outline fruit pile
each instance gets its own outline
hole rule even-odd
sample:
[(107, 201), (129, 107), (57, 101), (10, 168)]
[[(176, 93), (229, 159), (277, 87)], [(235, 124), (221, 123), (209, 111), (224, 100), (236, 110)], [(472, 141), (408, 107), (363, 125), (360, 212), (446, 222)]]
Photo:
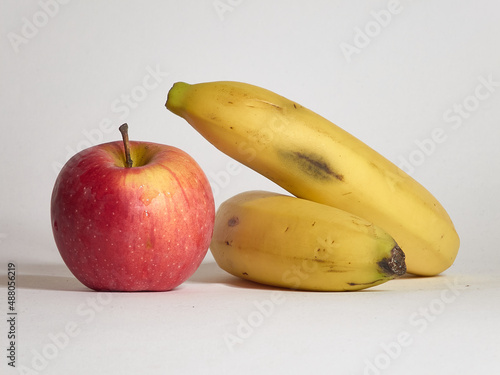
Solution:
[[(123, 147), (116, 143), (94, 147), (95, 156), (87, 149), (69, 161), (57, 179), (52, 199), (52, 224), (57, 245), (66, 263), (80, 281), (95, 290), (168, 290), (180, 284), (197, 269), (209, 247), (218, 265), (233, 275), (264, 284), (300, 290), (333, 291), (358, 290), (378, 285), (406, 273), (425, 276), (437, 275), (451, 266), (456, 258), (460, 241), (453, 224), (444, 208), (425, 188), (391, 162), (347, 132), (324, 118), (294, 102), (265, 89), (240, 82), (211, 82), (192, 85), (178, 81), (169, 91), (166, 108), (183, 118), (219, 150), (268, 178), (289, 192), (287, 195), (264, 191), (250, 191), (239, 194), (222, 203), (214, 217), (213, 198), (206, 177), (192, 159), (175, 157), (175, 163), (182, 166), (174, 171), (167, 150), (152, 152), (159, 146), (134, 144), (139, 164), (126, 169), (128, 139), (124, 136)], [(108, 217), (114, 208), (111, 199), (130, 223), (120, 230), (118, 220), (105, 227), (85, 228), (99, 210)], [(103, 192), (106, 180), (131, 193), (119, 199), (117, 191), (107, 197)], [(88, 172), (103, 160), (107, 161), (110, 171)], [(73, 210), (79, 204), (85, 207), (86, 217), (75, 216)], [(102, 244), (103, 238), (114, 240), (114, 248)], [(75, 238), (88, 238), (79, 245)], [(192, 171), (184, 171), (186, 165), (194, 167)], [(146, 204), (148, 217), (143, 217)], [(89, 280), (102, 279), (96, 284)]]

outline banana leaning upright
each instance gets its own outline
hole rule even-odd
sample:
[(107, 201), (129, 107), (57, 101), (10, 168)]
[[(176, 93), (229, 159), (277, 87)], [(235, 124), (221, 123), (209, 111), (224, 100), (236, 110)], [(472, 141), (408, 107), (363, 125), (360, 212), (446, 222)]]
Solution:
[(172, 112), (182, 117), (218, 149), (265, 176), (296, 196), (342, 209), (372, 222), (389, 233), (405, 252), (408, 272), (428, 276), (438, 274), (450, 267), (456, 258), (460, 241), (453, 224), (444, 208), (426, 189), (394, 164), (355, 137), (326, 119), (294, 102), (263, 88), (239, 82), (211, 82), (192, 85), (179, 81), (169, 91), (166, 107)]
[(364, 289), (381, 284), (405, 273), (405, 255), (391, 236), (371, 223), (347, 212), (325, 205), (295, 197), (264, 191), (248, 191), (237, 195), (223, 202), (217, 211), (213, 236), (210, 249), (216, 261), (221, 268), (236, 276), (264, 284), (300, 290), (329, 291), (344, 291)]

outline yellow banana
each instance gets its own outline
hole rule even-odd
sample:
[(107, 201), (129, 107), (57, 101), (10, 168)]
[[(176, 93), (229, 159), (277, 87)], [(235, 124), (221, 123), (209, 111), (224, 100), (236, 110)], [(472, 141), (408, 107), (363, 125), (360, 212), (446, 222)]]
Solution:
[(444, 208), (425, 188), (387, 159), (347, 132), (324, 118), (292, 101), (265, 89), (240, 82), (213, 82), (190, 85), (179, 81), (169, 91), (166, 107), (186, 120), (211, 143), (223, 152), (267, 177), (294, 195), (298, 197), (333, 206), (361, 217), (384, 229), (393, 237), (405, 252), (408, 272), (427, 276), (439, 274), (453, 264), (459, 248), (459, 239), (453, 224)]
[(325, 205), (295, 197), (262, 191), (249, 191), (237, 195), (222, 203), (217, 211), (213, 236), (210, 248), (215, 260), (222, 269), (236, 276), (264, 284), (301, 290), (332, 291), (357, 290), (378, 285), (405, 273), (406, 269), (403, 252), (391, 236), (371, 223), (347, 212)]

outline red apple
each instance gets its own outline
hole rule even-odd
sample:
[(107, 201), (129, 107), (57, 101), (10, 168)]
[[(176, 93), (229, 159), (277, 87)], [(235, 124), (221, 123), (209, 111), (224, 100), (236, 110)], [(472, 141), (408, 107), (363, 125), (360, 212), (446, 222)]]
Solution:
[(128, 141), (125, 123), (121, 128), (124, 141), (101, 144), (84, 150), (75, 155), (65, 164), (56, 180), (51, 199), (51, 223), (56, 244), (65, 263), (77, 279), (89, 288), (100, 291), (164, 291), (173, 289), (189, 278), (199, 266), (206, 255), (212, 236), (215, 212), (214, 200), (209, 182), (198, 164), (185, 152), (175, 147), (153, 143)]

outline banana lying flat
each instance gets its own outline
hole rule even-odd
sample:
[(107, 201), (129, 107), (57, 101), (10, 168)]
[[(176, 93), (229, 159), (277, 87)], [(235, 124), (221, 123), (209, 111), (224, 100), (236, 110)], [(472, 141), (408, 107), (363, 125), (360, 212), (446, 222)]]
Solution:
[(265, 89), (247, 84), (235, 82), (215, 82), (190, 85), (179, 81), (170, 89), (166, 105), (169, 110), (185, 119), (210, 142), (221, 151), (267, 177), (297, 197), (333, 206), (361, 217), (384, 229), (393, 237), (405, 252), (408, 272), (419, 275), (436, 275), (450, 267), (456, 258), (459, 246), (459, 238), (447, 213), (438, 201), (421, 185), (395, 165), (362, 142), (331, 122), (294, 102)]
[(300, 290), (333, 291), (359, 290), (378, 285), (405, 273), (406, 269), (403, 253), (391, 236), (371, 223), (347, 212), (325, 205), (302, 199), (270, 192), (258, 191), (249, 191), (235, 196), (222, 203), (217, 211), (213, 236), (210, 249), (216, 261), (221, 268), (236, 276), (264, 284)]

